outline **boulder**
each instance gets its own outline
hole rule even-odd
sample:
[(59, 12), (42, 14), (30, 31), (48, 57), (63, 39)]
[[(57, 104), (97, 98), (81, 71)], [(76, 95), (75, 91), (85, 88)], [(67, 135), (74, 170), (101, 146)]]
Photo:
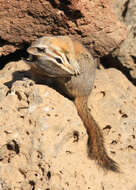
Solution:
[(118, 163), (121, 173), (106, 172), (99, 168), (95, 161), (89, 158), (87, 152), (87, 136), (86, 131), (80, 118), (72, 101), (62, 95), (55, 90), (45, 85), (36, 84), (29, 78), (29, 67), (22, 61), (17, 62), (10, 62), (0, 73), (0, 131), (0, 189), (17, 189), (28, 190), (32, 189), (39, 190), (61, 190), (66, 189), (83, 190), (93, 189), (97, 190), (106, 189), (115, 190), (119, 189), (128, 190), (135, 190), (136, 186), (135, 182), (136, 176), (136, 145), (135, 141), (136, 137), (136, 89), (121, 72), (115, 69), (106, 69), (97, 70), (95, 83), (92, 93), (89, 98), (88, 105), (92, 114), (102, 130), (105, 140), (105, 145), (109, 155)]
[(69, 0), (65, 1), (57, 0), (52, 1), (50, 0), (47, 1), (43, 0), (36, 0), (32, 1), (28, 0), (19, 1), (15, 0), (10, 1), (0, 0), (0, 42), (1, 46), (0, 51), (0, 55), (8, 55), (9, 53), (13, 53), (16, 49), (24, 47), (26, 44), (30, 44), (34, 40), (39, 37), (47, 35), (69, 35), (74, 36), (81, 41), (89, 48), (93, 55), (98, 56), (102, 56), (107, 54), (111, 51), (119, 46), (119, 45), (126, 37), (127, 30), (124, 24), (120, 22), (113, 11), (110, 1), (104, 0), (95, 0), (91, 1), (85, 0)]

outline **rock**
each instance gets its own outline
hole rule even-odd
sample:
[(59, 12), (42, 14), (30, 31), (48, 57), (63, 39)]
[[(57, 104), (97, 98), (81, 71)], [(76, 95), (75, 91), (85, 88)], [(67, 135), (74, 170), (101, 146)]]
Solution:
[(120, 47), (111, 54), (113, 55), (108, 56), (108, 59), (105, 59), (104, 62), (106, 63), (103, 63), (110, 66), (108, 67), (115, 67), (121, 70), (128, 78), (131, 81), (136, 85), (136, 45), (135, 47), (136, 41), (136, 0), (131, 1), (127, 0), (122, 0), (124, 1), (118, 1), (114, 2), (114, 7), (116, 11), (116, 12), (120, 18), (127, 26), (128, 30), (128, 34), (126, 40), (122, 43)]
[(123, 22), (124, 20), (125, 15), (126, 15), (129, 2), (129, 0), (123, 0), (121, 1), (113, 0), (112, 3), (114, 11), (120, 20)]
[(110, 4), (107, 0), (96, 0), (92, 1), (82, 0), (76, 0), (62, 1), (58, 0), (50, 1), (38, 0), (32, 1), (28, 0), (20, 1), (13, 0), (8, 2), (2, 0), (0, 3), (0, 42), (1, 46), (0, 51), (0, 55), (6, 55), (27, 44), (30, 43), (38, 37), (46, 35), (70, 35), (74, 36), (88, 46), (93, 54), (99, 56), (105, 55), (114, 49), (118, 47), (121, 42), (126, 38), (126, 29), (125, 25), (121, 23), (114, 13)]
[(2, 86), (1, 91), (3, 95), (0, 104), (0, 127), (1, 131), (0, 136), (0, 189), (17, 189), (28, 190), (32, 189), (39, 190), (48, 189), (53, 190), (74, 189), (83, 190), (93, 189), (97, 190), (106, 189), (115, 190), (119, 189), (130, 190), (135, 188), (136, 168), (136, 143), (135, 145), (136, 132), (135, 128), (136, 122), (136, 89), (120, 72), (114, 69), (106, 69), (97, 70), (97, 73), (94, 88), (88, 102), (92, 114), (104, 133), (106, 148), (109, 154), (119, 165), (122, 173), (117, 174), (110, 172), (105, 172), (97, 166), (95, 162), (88, 157), (87, 152), (87, 136), (86, 131), (73, 103), (68, 99), (60, 94), (55, 90), (45, 85), (36, 84), (30, 79), (26, 78), (26, 74), (28, 76), (28, 66), (23, 63), (23, 61), (9, 63), (0, 73)]

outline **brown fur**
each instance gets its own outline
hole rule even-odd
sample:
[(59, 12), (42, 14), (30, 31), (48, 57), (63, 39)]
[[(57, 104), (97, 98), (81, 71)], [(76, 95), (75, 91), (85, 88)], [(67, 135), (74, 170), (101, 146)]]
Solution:
[[(88, 146), (89, 154), (91, 158), (95, 159), (100, 166), (105, 169), (115, 171), (113, 172), (118, 172), (119, 170), (116, 163), (107, 155), (104, 145), (104, 142), (102, 133), (99, 127), (93, 118), (90, 113), (87, 104), (89, 94), (90, 95), (93, 85), (95, 75), (96, 65), (96, 64), (90, 53), (86, 50), (84, 46), (77, 41), (66, 36), (65, 38), (65, 36), (60, 38), (58, 37), (50, 38), (42, 38), (33, 43), (35, 44), (34, 45), (28, 49), (28, 52), (34, 55), (38, 56), (38, 51), (37, 53), (33, 52), (33, 46), (35, 47), (35, 46), (41, 44), (57, 46), (61, 48), (64, 53), (65, 51), (67, 55), (73, 54), (72, 55), (73, 57), (77, 62), (80, 67), (80, 74), (76, 75), (70, 75), (66, 74), (65, 76), (62, 76), (60, 71), (60, 75), (56, 74), (55, 82), (56, 80), (59, 84), (59, 87), (70, 97), (74, 98), (74, 102), (77, 109), (78, 113), (82, 120), (86, 128), (89, 137), (88, 140)], [(36, 78), (40, 75), (41, 75), (43, 79), (42, 80), (44, 79), (44, 74), (46, 77), (46, 65), (51, 63), (46, 63), (46, 55), (45, 57), (43, 53), (42, 60), (42, 62), (39, 58), (37, 65), (34, 61), (31, 66), (33, 74)], [(40, 63), (45, 64), (45, 68), (39, 69), (40, 65)], [(49, 71), (49, 68), (47, 73), (52, 74), (53, 67)], [(34, 63), (37, 69), (38, 72), (34, 72), (37, 70), (33, 69), (33, 68)], [(59, 51), (57, 55), (61, 53)], [(41, 54), (39, 54), (40, 58)], [(30, 49), (31, 51), (29, 52), (29, 50)]]
[(82, 120), (86, 128), (89, 138), (88, 137), (88, 142), (89, 154), (91, 158), (95, 159), (100, 166), (105, 169), (115, 171), (119, 171), (119, 170), (116, 163), (107, 155), (104, 145), (104, 142), (101, 130), (100, 129), (94, 119), (90, 113), (88, 108), (87, 105), (87, 97), (79, 97), (75, 98), (75, 103), (78, 113)]

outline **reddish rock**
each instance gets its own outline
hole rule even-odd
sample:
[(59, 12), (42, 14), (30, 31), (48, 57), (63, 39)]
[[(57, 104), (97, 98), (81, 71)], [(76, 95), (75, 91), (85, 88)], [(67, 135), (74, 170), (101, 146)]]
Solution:
[[(32, 1), (28, 0), (20, 1), (14, 0), (10, 1), (0, 0), (0, 38), (4, 41), (0, 44), (4, 48), (5, 43), (11, 46), (11, 51), (13, 50), (13, 46), (17, 48), (25, 44), (25, 43), (29, 43), (39, 37), (46, 35), (72, 35), (79, 39), (89, 47), (94, 55), (103, 55), (107, 54), (112, 50), (119, 46), (120, 43), (125, 39), (126, 35), (126, 28), (118, 19), (115, 15), (110, 5), (110, 1), (104, 0), (95, 0), (91, 1), (83, 0), (68, 0), (64, 1), (56, 0), (53, 1), (37, 0)], [(4, 49), (1, 54), (7, 54)]]

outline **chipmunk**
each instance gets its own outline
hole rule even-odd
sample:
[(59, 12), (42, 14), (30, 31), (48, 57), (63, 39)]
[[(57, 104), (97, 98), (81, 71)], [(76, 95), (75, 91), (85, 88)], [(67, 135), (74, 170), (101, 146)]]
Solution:
[(96, 64), (92, 56), (89, 52), (81, 43), (74, 39), (68, 36), (56, 36), (52, 37), (44, 37), (40, 38), (33, 42), (31, 46), (26, 50), (29, 54), (29, 59), (24, 61), (30, 65), (34, 78), (38, 78), (42, 80), (46, 80), (46, 78), (54, 78), (62, 89), (69, 97), (73, 98), (77, 111), (83, 122), (88, 134), (88, 151), (91, 158), (96, 160), (99, 165), (104, 169), (111, 170), (115, 172), (119, 172), (119, 168), (116, 163), (116, 162), (111, 159), (108, 155), (105, 149), (104, 145), (104, 141), (102, 133), (99, 127), (94, 119), (90, 113), (88, 106), (87, 107), (88, 98), (92, 90), (94, 81), (96, 68)]

